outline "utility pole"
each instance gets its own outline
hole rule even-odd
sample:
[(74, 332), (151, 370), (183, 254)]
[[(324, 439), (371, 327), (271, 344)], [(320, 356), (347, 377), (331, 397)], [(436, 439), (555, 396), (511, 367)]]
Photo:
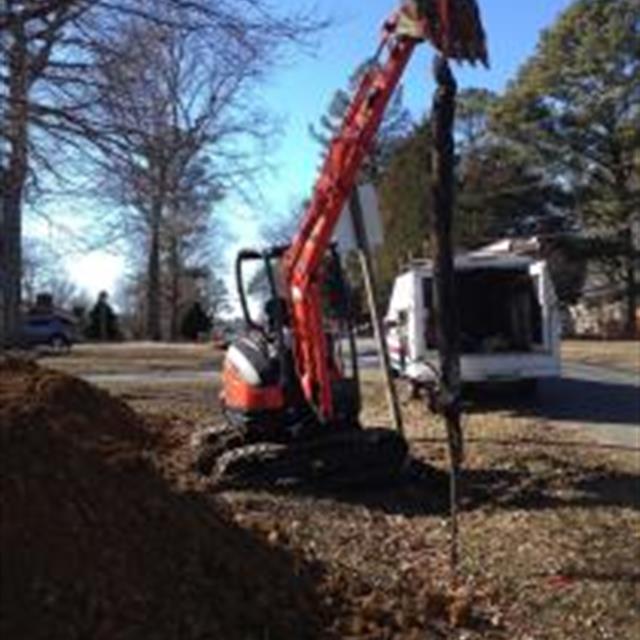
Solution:
[(452, 575), (455, 582), (458, 572), (459, 558), (458, 505), (458, 480), (464, 454), (464, 447), (461, 427), (459, 310), (456, 297), (454, 258), (452, 232), (454, 201), (454, 126), (456, 105), (457, 85), (446, 57), (436, 56), (433, 71), (437, 86), (433, 101), (431, 121), (434, 145), (431, 156), (433, 216), (432, 238), (434, 269), (434, 306), (440, 367), (440, 379), (438, 404), (445, 419), (450, 458), (451, 541), (450, 556)]
[(404, 427), (396, 388), (392, 377), (390, 359), (381, 316), (379, 311), (377, 291), (370, 248), (363, 217), (363, 211), (357, 186), (352, 193), (350, 201), (350, 209), (356, 242), (368, 300), (369, 307), (380, 359), (380, 366), (384, 377), (388, 404), (391, 418), (394, 427), (400, 434), (404, 435)]

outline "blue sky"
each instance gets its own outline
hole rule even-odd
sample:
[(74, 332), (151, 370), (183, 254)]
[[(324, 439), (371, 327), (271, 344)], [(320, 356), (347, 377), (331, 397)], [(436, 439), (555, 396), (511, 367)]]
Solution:
[[(317, 122), (327, 107), (335, 90), (345, 86), (352, 71), (364, 60), (372, 55), (378, 43), (379, 26), (394, 6), (389, 0), (369, 0), (367, 12), (362, 10), (361, 0), (321, 0), (318, 4), (320, 11), (336, 19), (335, 27), (321, 38), (321, 44), (311, 57), (301, 59), (290, 68), (279, 72), (265, 94), (266, 103), (285, 120), (285, 136), (272, 160), (279, 168), (275, 174), (264, 183), (265, 196), (273, 214), (286, 213), (292, 203), (309, 194), (318, 164), (318, 147), (308, 135), (308, 125)], [(525, 2), (510, 0), (479, 0), (488, 34), (492, 68), (457, 67), (456, 74), (461, 87), (482, 87), (501, 92), (522, 63), (534, 52), (540, 30), (551, 25), (560, 12), (571, 4), (571, 0), (536, 0)], [(430, 75), (432, 50), (426, 45), (418, 49), (403, 81), (405, 103), (417, 120), (429, 109), (433, 87)], [(283, 4), (295, 5), (292, 0)]]
[[(261, 223), (287, 213), (295, 202), (308, 195), (312, 187), (318, 163), (318, 147), (308, 134), (308, 124), (316, 123), (326, 108), (335, 90), (344, 87), (352, 70), (373, 53), (377, 45), (380, 24), (394, 9), (394, 0), (315, 0), (319, 12), (334, 19), (334, 26), (318, 38), (317, 47), (308, 55), (297, 55), (287, 65), (276, 71), (261, 92), (260, 97), (271, 111), (282, 120), (282, 138), (269, 157), (274, 170), (267, 173), (261, 182), (263, 204), (254, 211), (243, 204), (230, 201), (221, 213), (237, 240), (233, 247), (226, 247), (230, 255), (240, 246), (255, 244), (258, 240), (258, 230)], [(464, 67), (455, 70), (461, 87), (483, 87), (501, 91), (515, 74), (522, 63), (533, 53), (541, 30), (551, 25), (560, 12), (571, 4), (571, 0), (479, 0), (488, 35), (492, 69)], [(101, 289), (113, 290), (117, 279), (123, 275), (124, 261), (115, 255), (100, 251), (84, 256), (74, 255), (67, 260), (67, 269), (78, 284), (93, 294)], [(420, 119), (428, 108), (433, 87), (429, 74), (432, 52), (426, 44), (417, 52), (403, 81), (405, 102), (415, 119)], [(294, 0), (279, 0), (282, 8), (298, 8), (301, 2)]]

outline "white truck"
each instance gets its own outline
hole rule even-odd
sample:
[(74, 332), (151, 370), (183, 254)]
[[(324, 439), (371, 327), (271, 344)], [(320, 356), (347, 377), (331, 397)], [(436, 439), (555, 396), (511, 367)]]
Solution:
[[(457, 292), (460, 308), (461, 350), (461, 378), (463, 384), (498, 382), (519, 382), (522, 389), (534, 391), (537, 379), (560, 376), (560, 317), (554, 287), (545, 261), (525, 256), (488, 250), (457, 257), (455, 264)], [(396, 278), (385, 320), (386, 338), (395, 373), (410, 380), (416, 390), (422, 387), (432, 391), (437, 380), (438, 362), (436, 347), (436, 330), (433, 309), (433, 268), (430, 260), (414, 264)]]

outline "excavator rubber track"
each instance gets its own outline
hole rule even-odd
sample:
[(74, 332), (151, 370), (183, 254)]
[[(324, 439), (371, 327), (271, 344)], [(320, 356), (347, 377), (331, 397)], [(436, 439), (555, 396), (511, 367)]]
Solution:
[[(207, 465), (199, 465), (201, 472), (209, 469), (214, 485), (219, 489), (277, 487), (304, 487), (328, 490), (361, 486), (371, 486), (397, 480), (406, 468), (408, 457), (408, 447), (404, 438), (394, 431), (387, 429), (351, 429), (319, 436), (312, 439), (285, 443), (263, 442), (233, 446), (221, 453), (225, 441), (230, 443), (229, 427), (220, 429), (221, 436), (213, 446), (205, 447), (198, 458), (207, 461)], [(213, 455), (216, 460), (211, 464)]]
[(246, 444), (246, 430), (227, 423), (218, 425), (201, 428), (194, 434), (191, 440), (191, 447), (195, 454), (194, 467), (199, 474), (206, 476), (210, 475), (218, 458), (226, 452)]

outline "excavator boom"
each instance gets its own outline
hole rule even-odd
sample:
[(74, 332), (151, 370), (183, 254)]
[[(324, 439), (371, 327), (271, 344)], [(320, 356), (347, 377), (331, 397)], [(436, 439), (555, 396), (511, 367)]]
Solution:
[(295, 352), (302, 389), (309, 400), (319, 411), (324, 420), (331, 420), (333, 413), (327, 347), (324, 332), (321, 303), (321, 264), (333, 235), (341, 213), (356, 183), (360, 169), (378, 129), (386, 106), (406, 66), (417, 43), (415, 39), (403, 38), (392, 44), (387, 62), (380, 66), (374, 65), (365, 73), (345, 117), (340, 131), (331, 144), (302, 225), (285, 259), (285, 277), (290, 286), (293, 334), (295, 338)]
[[(329, 246), (341, 213), (358, 179), (358, 174), (375, 138), (387, 106), (418, 43), (427, 39), (444, 55), (462, 61), (487, 63), (485, 38), (475, 0), (423, 0), (407, 2), (384, 24), (382, 42), (374, 61), (364, 73), (348, 107), (339, 131), (331, 143), (301, 226), (285, 258), (285, 279), (288, 284), (292, 311), (292, 327), (295, 338), (295, 359), (303, 392), (324, 421), (331, 421), (334, 413), (330, 375), (329, 356), (324, 332), (321, 303), (322, 261)], [(384, 63), (378, 60), (387, 51)]]

